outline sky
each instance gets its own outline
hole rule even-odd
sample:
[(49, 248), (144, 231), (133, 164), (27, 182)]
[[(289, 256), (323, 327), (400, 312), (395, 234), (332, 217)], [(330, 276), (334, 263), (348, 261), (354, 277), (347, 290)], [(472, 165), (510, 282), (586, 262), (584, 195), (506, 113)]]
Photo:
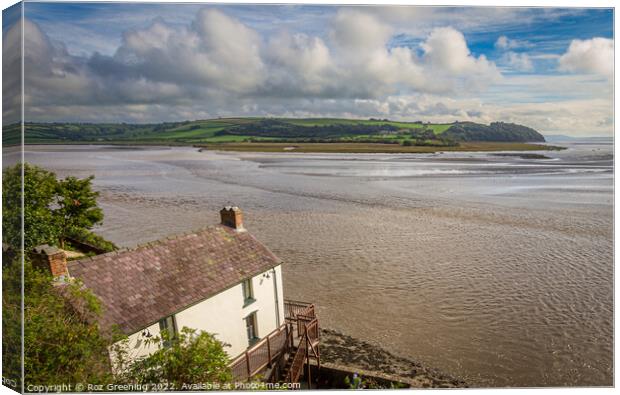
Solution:
[[(609, 136), (613, 134), (613, 10), (601, 8), (434, 7), (406, 6), (249, 5), (82, 3), (26, 2), (24, 8), (25, 120), (30, 121), (57, 122), (63, 121), (148, 123), (239, 116), (386, 118), (395, 120), (440, 122), (469, 121), (485, 123), (497, 121), (515, 122), (532, 127), (544, 133), (580, 136)], [(5, 75), (19, 75), (20, 11), (15, 7), (3, 11), (3, 68)], [(18, 107), (5, 99), (3, 122), (17, 121)], [(18, 84), (4, 83), (3, 96), (18, 99)]]

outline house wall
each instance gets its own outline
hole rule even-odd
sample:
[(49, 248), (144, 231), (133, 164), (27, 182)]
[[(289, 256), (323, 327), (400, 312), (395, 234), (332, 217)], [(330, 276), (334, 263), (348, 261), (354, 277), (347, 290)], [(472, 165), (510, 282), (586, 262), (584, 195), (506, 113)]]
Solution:
[[(281, 265), (253, 277), (252, 282), (255, 301), (244, 307), (242, 283), (238, 284), (212, 297), (175, 314), (176, 324), (179, 331), (184, 327), (205, 331), (214, 334), (218, 340), (231, 345), (225, 349), (232, 359), (243, 352), (249, 346), (244, 318), (256, 311), (258, 337), (263, 338), (284, 322), (284, 314), (282, 276)], [(157, 349), (158, 345), (145, 346), (142, 330), (129, 336), (128, 346), (129, 354), (135, 357), (147, 355)], [(159, 324), (157, 323), (148, 328), (152, 336), (159, 336)], [(276, 298), (274, 289), (274, 269), (277, 286), (278, 314), (279, 321), (276, 314)]]
[[(126, 356), (129, 360), (148, 355), (159, 348), (159, 344), (155, 342), (147, 342), (147, 337), (143, 335), (144, 329), (129, 336), (126, 343), (125, 349), (127, 352)], [(119, 342), (109, 348), (110, 357), (113, 369), (117, 370), (117, 355), (114, 350), (116, 346), (121, 346), (123, 342)], [(159, 322), (150, 326), (146, 329), (151, 336), (151, 338), (159, 336), (160, 333)]]
[[(256, 311), (257, 325), (257, 336), (263, 338), (278, 327), (276, 315), (274, 284), (274, 277), (271, 269), (252, 278), (254, 297), (255, 301), (244, 307), (242, 284), (237, 285), (181, 312), (176, 315), (177, 328), (186, 327), (205, 330), (216, 335), (218, 339), (231, 346), (225, 349), (232, 358), (242, 353), (249, 346), (244, 318)], [(278, 286), (278, 292), (280, 324), (284, 323), (283, 312), (281, 266), (275, 267)], [(265, 274), (269, 274), (269, 278), (266, 278)]]

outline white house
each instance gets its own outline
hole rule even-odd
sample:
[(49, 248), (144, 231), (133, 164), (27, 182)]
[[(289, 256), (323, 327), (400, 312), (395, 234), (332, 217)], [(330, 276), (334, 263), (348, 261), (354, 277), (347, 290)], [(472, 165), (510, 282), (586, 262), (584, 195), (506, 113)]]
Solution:
[(186, 327), (213, 333), (219, 340), (230, 345), (226, 350), (231, 357), (239, 355), (259, 339), (271, 333), (284, 324), (284, 311), (281, 262), (276, 256), (244, 229), (241, 211), (234, 206), (221, 209), (221, 224), (152, 242), (135, 248), (108, 253), (74, 261), (67, 262), (62, 251), (48, 246), (36, 249), (39, 259), (47, 263), (55, 277), (77, 278), (98, 297), (103, 307), (102, 315), (97, 318), (101, 330), (110, 331), (116, 328), (128, 336), (130, 353), (135, 357), (146, 355), (164, 344), (145, 345), (145, 339), (157, 336), (165, 329), (173, 336), (182, 328)]

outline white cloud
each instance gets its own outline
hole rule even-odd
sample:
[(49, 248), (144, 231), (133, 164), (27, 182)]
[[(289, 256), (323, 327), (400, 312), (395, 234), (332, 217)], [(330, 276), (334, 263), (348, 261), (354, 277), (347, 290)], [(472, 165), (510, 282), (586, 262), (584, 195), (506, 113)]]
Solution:
[(393, 33), (391, 27), (370, 14), (355, 10), (346, 9), (339, 12), (332, 21), (332, 27), (329, 33), (330, 43), (333, 49), (334, 61), (338, 68), (335, 82), (338, 90), (346, 96), (358, 97), (363, 99), (383, 96), (395, 92), (399, 89), (442, 89), (440, 85), (433, 86), (428, 83), (422, 66), (411, 49), (402, 47), (387, 49), (387, 43)]
[(495, 43), (495, 47), (501, 50), (507, 50), (519, 48), (531, 47), (532, 44), (524, 40), (509, 39), (507, 36), (503, 35), (497, 39)]
[(526, 53), (517, 53), (511, 51), (505, 54), (504, 58), (507, 64), (513, 69), (519, 71), (533, 71), (533, 65), (531, 61), (530, 56)]
[(155, 22), (148, 29), (131, 31), (124, 33), (123, 42), (114, 57), (115, 61), (130, 68), (133, 73), (154, 81), (182, 84), (198, 84), (207, 85), (212, 89), (224, 89), (237, 92), (252, 91), (263, 82), (265, 72), (260, 53), (261, 42), (258, 34), (238, 21), (217, 10), (204, 9), (199, 12), (191, 26), (180, 29), (174, 29), (160, 20)]
[(259, 102), (267, 98), (313, 97), (317, 98), (374, 99), (401, 92), (450, 92), (464, 88), (477, 90), (497, 80), (500, 75), (495, 66), (482, 55), (478, 57), (472, 55), (462, 34), (453, 28), (439, 28), (432, 31), (423, 44), (424, 56), (420, 59), (410, 47), (388, 47), (388, 43), (395, 31), (389, 25), (370, 14), (354, 9), (344, 9), (335, 15), (325, 41), (317, 36), (283, 31), (265, 38), (246, 25), (218, 10), (205, 8), (198, 13), (192, 23), (183, 27), (169, 25), (160, 18), (144, 28), (125, 31), (121, 44), (112, 56), (95, 53), (88, 58), (70, 55), (63, 46), (53, 44), (35, 23), (28, 22), (28, 97), (30, 105), (73, 104), (105, 105), (112, 103), (137, 104), (207, 102), (211, 108), (247, 97)]
[(588, 40), (572, 40), (568, 49), (558, 60), (560, 70), (578, 73), (590, 73), (599, 74), (611, 78), (613, 74), (614, 61), (613, 44), (613, 39), (596, 37)]
[(371, 14), (359, 11), (347, 9), (343, 9), (342, 11), (338, 12), (333, 21), (330, 36), (335, 45), (342, 51), (367, 53), (368, 49), (374, 50), (383, 47), (393, 32), (390, 26), (381, 22)]
[(500, 36), (497, 40), (495, 44), (495, 47), (502, 49), (505, 49), (509, 47), (508, 40), (509, 39), (505, 36)]
[(269, 40), (264, 56), (269, 60), (269, 78), (268, 82), (271, 86), (270, 90), (277, 89), (284, 89), (311, 94), (318, 94), (329, 87), (331, 78), (335, 72), (334, 66), (329, 49), (322, 39), (301, 33), (293, 34), (282, 32)]
[[(305, 116), (386, 117), (394, 119), (440, 121), (469, 120), (483, 122), (502, 120), (517, 122), (546, 131), (560, 131), (563, 125), (570, 125), (572, 131), (590, 131), (597, 135), (608, 129), (611, 116), (609, 87), (598, 77), (566, 74), (561, 81), (546, 76), (536, 79), (533, 73), (516, 80), (514, 76), (502, 77), (494, 62), (471, 52), (464, 35), (454, 27), (434, 26), (422, 32), (420, 48), (391, 45), (390, 40), (401, 31), (408, 18), (400, 19), (402, 24), (390, 24), (387, 17), (379, 13), (368, 13), (366, 8), (343, 9), (337, 12), (322, 35), (274, 29), (262, 34), (223, 12), (208, 8), (200, 11), (189, 25), (172, 25), (159, 18), (143, 28), (126, 31), (120, 45), (111, 55), (92, 54), (88, 56), (71, 54), (63, 44), (52, 40), (34, 23), (26, 21), (27, 92), (27, 119), (53, 121), (58, 120), (148, 122), (230, 116), (274, 115), (279, 116)], [(509, 51), (511, 39), (507, 41), (502, 61), (517, 70), (532, 70), (533, 55)], [(11, 58), (4, 56), (2, 72), (12, 72)], [(9, 49), (14, 38), (10, 30), (4, 37), (3, 46)], [(577, 71), (576, 62), (564, 61), (566, 70)], [(583, 53), (599, 52), (589, 48)]]
[(20, 20), (10, 28), (3, 34), (3, 42), (2, 49), (3, 53), (2, 62), (2, 74), (3, 78), (2, 89), (3, 101), (2, 99), (3, 121), (6, 124), (17, 122), (21, 119), (21, 60), (22, 26)]
[(467, 45), (465, 38), (462, 33), (450, 27), (435, 28), (420, 46), (424, 50), (423, 60), (429, 65), (428, 69), (436, 72), (441, 75), (444, 74), (463, 77), (469, 86), (484, 86), (488, 84), (496, 82), (502, 78), (494, 63), (490, 61), (483, 55), (476, 57), (471, 53)]

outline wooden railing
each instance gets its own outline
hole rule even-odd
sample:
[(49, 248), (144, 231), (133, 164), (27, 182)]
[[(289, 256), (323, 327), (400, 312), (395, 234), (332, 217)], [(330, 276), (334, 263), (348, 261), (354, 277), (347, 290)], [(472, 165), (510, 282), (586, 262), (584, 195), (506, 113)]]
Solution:
[[(320, 368), (319, 339), (319, 327), (314, 305), (309, 303), (285, 300), (284, 304), (285, 310), (285, 323), (242, 353), (229, 364), (235, 381), (246, 381), (261, 372), (267, 367), (274, 367), (268, 380), (274, 382), (278, 380), (277, 375), (286, 362), (285, 357), (292, 355), (292, 363), (284, 381), (293, 383), (298, 382), (303, 372), (304, 366), (308, 367), (307, 377), (310, 384), (310, 358), (315, 358)], [(295, 334), (299, 340), (295, 350), (294, 338)]]
[(315, 318), (307, 324), (305, 324), (305, 330), (308, 340), (309, 341), (311, 345), (315, 345), (319, 343), (320, 332), (317, 318)]
[(304, 326), (312, 321), (316, 316), (314, 304), (289, 300), (284, 300), (285, 320), (296, 325), (297, 333), (297, 337), (302, 337), (304, 332)]
[(305, 315), (314, 314), (314, 305), (310, 303), (291, 300), (284, 300), (284, 306), (285, 320), (291, 322), (296, 321), (298, 315)]
[(320, 332), (315, 310), (315, 306), (313, 304), (296, 301), (284, 300), (285, 312), (285, 320), (296, 327), (296, 333), (299, 340), (298, 346), (295, 352), (290, 369), (286, 377), (286, 382), (298, 382), (303, 372), (304, 366), (308, 368), (306, 375), (309, 389), (311, 385), (310, 368), (310, 358), (315, 358), (320, 369), (319, 337)]
[(267, 382), (274, 383), (278, 382), (283, 372), (286, 367), (286, 364), (290, 355), (291, 350), (293, 350), (294, 342), (292, 326), (290, 324), (287, 336), (286, 345), (285, 350), (281, 353), (277, 359), (272, 365), (272, 369), (269, 377)]
[(292, 383), (297, 383), (302, 373), (307, 354), (307, 349), (304, 344), (306, 341), (305, 337), (300, 339), (300, 340), (289, 371), (286, 377), (285, 382)]
[(307, 367), (306, 377), (308, 384), (308, 388), (311, 388), (312, 380), (311, 379), (310, 358), (314, 358), (317, 362), (317, 368), (320, 369), (319, 339), (319, 332), (318, 321), (315, 317), (310, 323), (304, 325), (303, 334), (300, 338), (299, 343), (294, 355), (290, 369), (286, 377), (286, 382), (299, 382), (304, 366)]
[(260, 372), (268, 366), (271, 366), (283, 354), (290, 349), (293, 345), (292, 329), (290, 324), (285, 323), (248, 349), (232, 361), (228, 366), (231, 368), (234, 380), (239, 381), (244, 381), (248, 380)]

